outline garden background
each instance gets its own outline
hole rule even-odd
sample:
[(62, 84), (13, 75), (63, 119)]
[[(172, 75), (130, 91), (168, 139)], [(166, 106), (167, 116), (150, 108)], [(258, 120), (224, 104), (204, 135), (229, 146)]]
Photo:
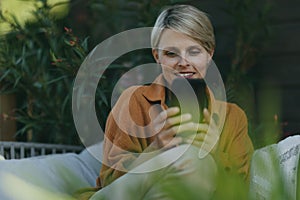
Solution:
[[(249, 121), (249, 133), (256, 148), (264, 146), (299, 132), (300, 120), (298, 105), (300, 80), (299, 78), (300, 70), (298, 58), (300, 51), (300, 13), (300, 2), (296, 0), (285, 1), (281, 0), (241, 0), (167, 0), (163, 1), (153, 0), (47, 0), (0, 0), (1, 15), (0, 32), (0, 141), (20, 141), (61, 144), (81, 144), (73, 121), (72, 110), (72, 89), (75, 76), (81, 64), (90, 51), (99, 43), (113, 35), (129, 29), (148, 26), (152, 26), (156, 17), (163, 6), (178, 3), (191, 4), (208, 13), (215, 28), (217, 48), (214, 56), (214, 60), (222, 74), (226, 88), (228, 101), (237, 103), (245, 110)], [(103, 128), (110, 108), (111, 94), (115, 82), (120, 78), (122, 74), (139, 64), (153, 62), (149, 48), (136, 52), (129, 53), (116, 60), (105, 73), (105, 77), (100, 80), (95, 102), (99, 123)]]

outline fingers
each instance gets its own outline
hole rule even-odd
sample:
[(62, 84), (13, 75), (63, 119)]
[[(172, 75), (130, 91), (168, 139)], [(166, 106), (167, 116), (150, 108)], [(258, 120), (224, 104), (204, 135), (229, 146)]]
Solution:
[(208, 152), (211, 152), (212, 150), (212, 146), (209, 144), (203, 141), (192, 140), (190, 139), (185, 141), (195, 146), (204, 150)]
[(165, 143), (161, 144), (163, 148), (164, 149), (168, 149), (172, 147), (174, 147), (182, 143), (183, 139), (180, 137), (175, 137), (170, 140), (164, 140), (164, 142)]
[(199, 148), (206, 150), (208, 152), (210, 152), (213, 148), (215, 145), (215, 138), (207, 137), (205, 136), (208, 136), (204, 133), (200, 133), (200, 134), (195, 135), (188, 138), (185, 138), (184, 141), (185, 142), (189, 144), (191, 144)]
[(210, 119), (211, 117), (210, 113), (207, 108), (204, 108), (203, 113), (205, 121), (206, 122), (209, 124), (210, 123)]
[(208, 135), (205, 133), (196, 133), (198, 134), (193, 134), (188, 136), (184, 138), (184, 141), (191, 144), (197, 144), (201, 142), (201, 143), (205, 141), (203, 140), (207, 140), (204, 142), (208, 142), (206, 136)]
[(190, 121), (192, 118), (191, 114), (189, 114), (189, 113), (176, 116), (179, 112), (179, 110), (177, 107), (173, 107), (164, 111), (162, 111), (154, 121), (155, 126), (155, 130), (156, 132), (160, 132), (161, 130), (165, 130), (176, 125)]
[(209, 126), (206, 124), (201, 124), (190, 122), (186, 122), (188, 123), (181, 123), (176, 125), (170, 126), (161, 131), (161, 136), (167, 135), (165, 136), (169, 137), (180, 136), (185, 137), (187, 136), (186, 134), (188, 133), (188, 136), (198, 134), (197, 137), (203, 137), (202, 134), (201, 135), (198, 135), (200, 133), (203, 133), (205, 135), (208, 130)]
[(201, 124), (191, 122), (187, 123), (181, 124), (177, 126), (174, 126), (170, 129), (174, 129), (171, 131), (174, 131), (178, 133), (180, 136), (180, 133), (189, 132), (194, 133), (198, 133), (202, 132), (206, 133), (208, 129), (208, 125), (206, 124), (201, 123), (203, 124)]
[(159, 115), (155, 118), (154, 123), (159, 124), (159, 123), (163, 123), (166, 119), (179, 113), (180, 111), (181, 110), (177, 107), (173, 107), (169, 108), (159, 113)]
[(216, 127), (217, 127), (217, 126), (219, 123), (219, 117), (217, 113), (213, 113), (211, 114), (206, 107), (203, 111), (204, 118), (206, 123), (211, 124), (211, 126)]
[(181, 115), (174, 117), (169, 118), (166, 120), (165, 127), (168, 128), (175, 125), (187, 122), (191, 120), (192, 118), (191, 114), (185, 114)]
[(197, 141), (204, 141), (205, 137), (206, 137), (206, 133), (201, 132), (201, 133), (196, 134), (195, 136), (192, 136), (189, 138)]
[(162, 140), (175, 137), (178, 134), (179, 137), (181, 135), (179, 134), (187, 131), (192, 132), (196, 132), (197, 130), (197, 126), (196, 128), (195, 124), (190, 122), (183, 125), (176, 125), (166, 129), (162, 130), (158, 135), (159, 139)]
[(218, 140), (219, 136), (214, 119), (211, 118), (211, 115), (208, 109), (204, 109), (203, 112), (205, 123), (195, 123), (191, 122), (192, 114), (186, 114), (178, 115), (180, 111), (178, 107), (172, 107), (168, 109), (161, 112), (154, 121), (156, 130), (158, 134), (156, 139), (160, 147), (168, 147), (176, 145), (182, 142), (186, 142), (197, 146), (202, 149), (211, 150)]
[(212, 118), (210, 113), (208, 109), (204, 109), (203, 112), (205, 123), (195, 124), (197, 123), (189, 123), (185, 124), (180, 127), (178, 132), (190, 131), (192, 130), (197, 132), (191, 132), (191, 134), (187, 135), (181, 134), (185, 136), (183, 137), (184, 143), (188, 143), (193, 145), (208, 152), (212, 152), (216, 151), (217, 146), (219, 139), (219, 135), (218, 126), (217, 126), (214, 118)]
[(161, 132), (156, 136), (155, 141), (157, 145), (158, 148), (169, 148), (178, 145), (183, 142), (183, 139), (180, 137), (175, 137), (175, 134), (171, 131), (169, 129)]
[(218, 145), (217, 146), (219, 139), (219, 135), (217, 131), (209, 131), (209, 133), (207, 132), (202, 132), (195, 134), (187, 136), (189, 137), (184, 138), (184, 142), (190, 144), (191, 144), (208, 152), (215, 152)]
[(154, 123), (154, 127), (157, 134), (155, 140), (158, 147), (169, 148), (173, 146), (175, 146), (183, 142), (181, 137), (175, 137), (177, 132), (175, 131), (178, 129), (173, 127), (177, 125), (189, 121), (193, 117), (189, 114), (185, 114), (177, 116), (178, 115), (180, 111), (178, 107), (172, 107), (168, 109), (163, 111), (155, 118)]

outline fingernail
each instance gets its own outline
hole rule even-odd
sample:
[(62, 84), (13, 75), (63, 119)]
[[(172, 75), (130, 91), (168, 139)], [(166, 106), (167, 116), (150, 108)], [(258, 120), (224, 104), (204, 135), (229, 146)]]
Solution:
[(171, 107), (171, 110), (174, 112), (178, 112), (179, 110), (179, 108), (177, 107)]
[(208, 152), (200, 148), (198, 155), (199, 160), (200, 159), (203, 159), (205, 157), (209, 154)]

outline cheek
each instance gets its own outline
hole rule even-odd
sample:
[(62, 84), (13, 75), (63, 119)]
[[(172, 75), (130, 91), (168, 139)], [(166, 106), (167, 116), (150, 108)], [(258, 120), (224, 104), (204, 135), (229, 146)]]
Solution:
[(174, 68), (177, 63), (178, 63), (178, 59), (174, 58), (161, 57), (160, 62), (161, 60), (161, 64), (166, 65), (166, 66)]
[(206, 74), (207, 69), (209, 64), (209, 60), (210, 61), (208, 57), (202, 58), (204, 57), (200, 58), (199, 58), (191, 60), (191, 63), (193, 63), (193, 65), (199, 73), (204, 74)]
[(191, 58), (190, 61), (193, 65), (193, 66), (197, 66), (197, 67), (202, 69), (207, 68), (207, 67), (209, 60), (205, 58), (201, 57), (202, 58)]
[(174, 76), (174, 71), (175, 67), (171, 67), (170, 65), (162, 64), (161, 62), (162, 72), (162, 73), (164, 77), (168, 84), (171, 84), (174, 78), (176, 78), (175, 74)]

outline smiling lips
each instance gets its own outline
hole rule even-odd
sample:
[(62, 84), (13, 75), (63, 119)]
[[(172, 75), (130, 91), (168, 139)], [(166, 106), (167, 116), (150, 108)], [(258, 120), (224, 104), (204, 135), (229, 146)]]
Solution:
[(192, 78), (192, 76), (196, 73), (194, 72), (181, 72), (174, 74), (178, 77), (185, 78)]

